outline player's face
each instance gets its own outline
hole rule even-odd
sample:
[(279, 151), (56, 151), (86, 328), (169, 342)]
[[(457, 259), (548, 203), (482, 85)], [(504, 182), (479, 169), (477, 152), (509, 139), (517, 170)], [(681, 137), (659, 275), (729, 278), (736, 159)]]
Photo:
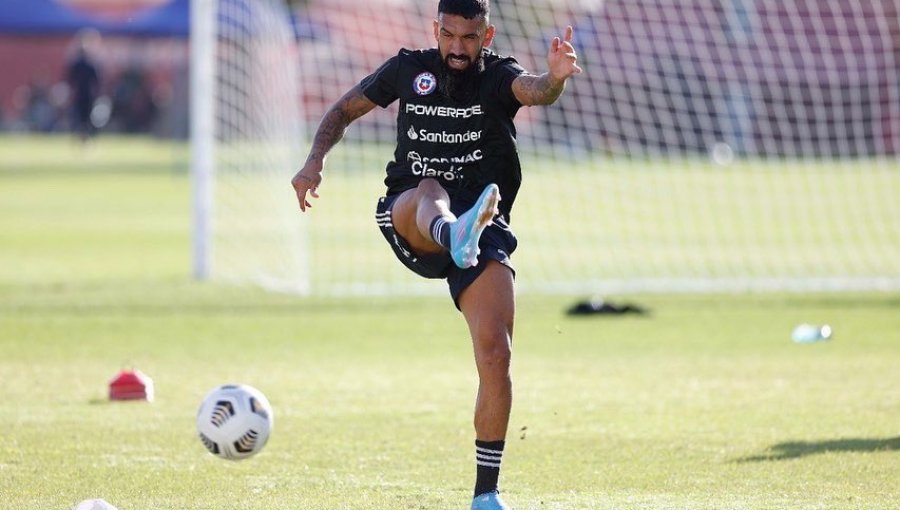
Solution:
[(480, 55), (482, 48), (487, 47), (491, 44), (495, 30), (493, 25), (488, 25), (486, 20), (481, 16), (471, 19), (467, 19), (462, 16), (442, 13), (434, 23), (434, 33), (441, 56), (449, 68), (455, 71), (464, 71), (474, 64)]

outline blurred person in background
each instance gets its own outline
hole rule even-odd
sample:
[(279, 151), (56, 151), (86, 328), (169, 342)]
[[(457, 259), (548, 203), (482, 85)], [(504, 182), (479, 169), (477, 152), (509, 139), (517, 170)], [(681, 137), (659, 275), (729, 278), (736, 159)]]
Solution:
[(100, 78), (101, 72), (98, 65), (92, 57), (91, 52), (99, 42), (100, 37), (99, 33), (93, 30), (86, 30), (79, 33), (76, 37), (76, 48), (73, 56), (67, 65), (66, 79), (71, 89), (72, 129), (84, 143), (95, 134), (96, 129), (91, 119), (91, 114), (96, 100), (100, 92)]
[(48, 75), (43, 69), (24, 87), (22, 92), (25, 103), (22, 114), (22, 120), (29, 131), (45, 133), (53, 131), (57, 124), (58, 112), (54, 110), (51, 98), (51, 83)]
[(151, 89), (152, 85), (146, 73), (142, 68), (135, 64), (126, 69), (115, 82), (112, 92), (112, 121), (115, 130), (127, 133), (144, 133), (151, 132), (158, 113), (158, 106)]

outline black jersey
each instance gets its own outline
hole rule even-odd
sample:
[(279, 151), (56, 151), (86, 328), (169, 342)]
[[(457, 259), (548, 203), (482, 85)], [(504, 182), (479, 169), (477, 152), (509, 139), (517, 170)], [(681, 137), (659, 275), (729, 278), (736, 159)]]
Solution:
[(521, 182), (521, 170), (516, 147), (514, 117), (521, 105), (512, 93), (512, 81), (525, 71), (513, 58), (500, 56), (487, 49), (483, 50), (484, 70), (477, 75), (476, 93), (466, 100), (456, 100), (442, 93), (439, 84), (441, 65), (440, 53), (437, 49), (419, 50), (404, 49), (359, 83), (363, 94), (382, 108), (400, 99), (397, 121), (397, 144), (393, 160), (387, 164), (386, 186), (390, 195), (415, 187), (421, 179), (428, 177), (437, 179), (454, 199), (474, 200), (488, 183), (497, 183), (501, 194), (500, 211), (507, 219)]

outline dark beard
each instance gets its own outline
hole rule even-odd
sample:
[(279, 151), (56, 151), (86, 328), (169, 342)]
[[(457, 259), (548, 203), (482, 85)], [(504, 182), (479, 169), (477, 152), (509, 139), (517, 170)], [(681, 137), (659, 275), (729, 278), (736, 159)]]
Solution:
[(483, 53), (479, 53), (478, 58), (464, 70), (456, 70), (449, 67), (446, 60), (450, 57), (449, 53), (446, 58), (441, 59), (439, 88), (442, 93), (455, 101), (462, 102), (473, 99), (474, 94), (477, 89), (478, 75), (483, 72), (485, 67)]

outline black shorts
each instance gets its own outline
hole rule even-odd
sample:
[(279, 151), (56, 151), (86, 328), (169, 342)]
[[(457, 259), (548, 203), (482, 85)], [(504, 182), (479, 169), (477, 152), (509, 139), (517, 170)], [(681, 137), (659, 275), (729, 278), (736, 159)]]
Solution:
[[(376, 221), (382, 233), (397, 257), (405, 266), (417, 274), (426, 278), (441, 279), (447, 280), (451, 296), (458, 309), (460, 293), (479, 276), (486, 266), (489, 260), (495, 260), (508, 267), (515, 274), (510, 258), (517, 246), (517, 239), (505, 221), (499, 216), (494, 218), (494, 222), (484, 230), (479, 242), (480, 252), (477, 265), (463, 270), (454, 264), (449, 252), (419, 255), (414, 252), (405, 239), (399, 236), (392, 226), (391, 213), (394, 202), (399, 194), (379, 198), (376, 210)], [(451, 201), (451, 211), (458, 216), (470, 208), (474, 204)]]

